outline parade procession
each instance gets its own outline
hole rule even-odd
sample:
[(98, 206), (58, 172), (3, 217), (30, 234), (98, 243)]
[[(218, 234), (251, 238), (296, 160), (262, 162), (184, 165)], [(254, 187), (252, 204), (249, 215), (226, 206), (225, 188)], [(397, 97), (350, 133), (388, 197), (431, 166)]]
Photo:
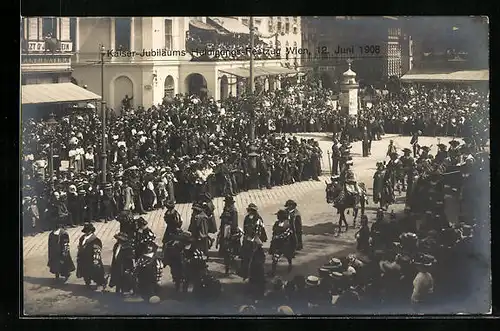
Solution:
[[(283, 65), (278, 75), (264, 69), (273, 56), (193, 57), (188, 63), (205, 61), (225, 76), (214, 79), (218, 85), (230, 78), (230, 92), (212, 91), (210, 77), (199, 91), (188, 82), (186, 91), (176, 82), (174, 91), (151, 103), (145, 95), (156, 94), (155, 82), (144, 92), (121, 83), (108, 92), (103, 74), (115, 59), (107, 59), (105, 49), (118, 46), (119, 37), (112, 44), (102, 46), (94, 84), (92, 74), (75, 71), (72, 83), (22, 84), (22, 228), (25, 314), (33, 315), (310, 315), (450, 313), (460, 309), (478, 313), (482, 310), (465, 303), (474, 291), (476, 300), (490, 291), (489, 277), (489, 198), (490, 176), (488, 79), (413, 78), (413, 71), (374, 80), (363, 69), (363, 60), (349, 56), (335, 62), (336, 77), (329, 81), (316, 70), (306, 70), (307, 65)], [(198, 49), (274, 49), (279, 38), (292, 38), (309, 24), (305, 17), (281, 17), (274, 26), (274, 18), (191, 18), (185, 44)], [(32, 102), (36, 85), (69, 85), (82, 90), (80, 99)], [(225, 61), (251, 64), (239, 71), (218, 66)], [(266, 36), (267, 22), (271, 31), (287, 31)], [(85, 26), (85, 18), (77, 18), (75, 24)], [(131, 29), (134, 35), (148, 32)], [(42, 42), (49, 46), (52, 35)]]

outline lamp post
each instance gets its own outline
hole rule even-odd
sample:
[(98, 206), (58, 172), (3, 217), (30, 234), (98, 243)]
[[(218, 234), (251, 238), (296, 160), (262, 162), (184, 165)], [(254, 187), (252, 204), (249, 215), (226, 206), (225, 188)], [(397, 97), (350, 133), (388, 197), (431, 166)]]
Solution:
[(253, 54), (254, 46), (254, 25), (253, 18), (251, 15), (250, 18), (249, 26), (250, 32), (250, 67), (249, 80), (250, 78), (249, 87), (248, 110), (250, 113), (250, 130), (249, 135), (250, 141), (249, 152), (251, 175), (251, 188), (257, 188), (257, 156), (255, 142), (255, 131), (256, 127), (255, 118), (255, 108), (254, 91), (255, 87), (254, 80), (254, 52)]
[(107, 155), (106, 132), (106, 113), (104, 97), (104, 59), (106, 52), (104, 45), (101, 45), (100, 49), (101, 67), (101, 104), (102, 138), (102, 147), (101, 154), (102, 162), (101, 160), (102, 182), (103, 186), (107, 181)]
[(55, 132), (54, 133), (55, 128), (58, 123), (55, 119), (55, 114), (51, 113), (49, 118), (46, 122), (47, 127), (48, 127), (50, 139), (49, 146), (49, 171), (51, 188), (53, 189), (54, 187), (54, 162), (53, 147), (53, 143)]

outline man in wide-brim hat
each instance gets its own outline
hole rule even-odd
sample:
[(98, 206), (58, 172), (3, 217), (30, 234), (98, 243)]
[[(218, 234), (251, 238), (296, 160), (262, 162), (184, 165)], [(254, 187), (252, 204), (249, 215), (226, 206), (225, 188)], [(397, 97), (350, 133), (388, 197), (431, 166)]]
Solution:
[(93, 280), (98, 286), (102, 286), (103, 290), (104, 290), (107, 284), (107, 279), (105, 278), (105, 274), (101, 256), (102, 248), (102, 242), (95, 234), (95, 227), (90, 223), (85, 223), (82, 230), (83, 234), (79, 240), (77, 259), (77, 278), (84, 278), (86, 286), (89, 286)]
[(195, 240), (195, 244), (196, 248), (202, 251), (206, 255), (208, 255), (208, 252), (212, 244), (212, 240), (209, 235), (209, 225), (210, 219), (206, 212), (206, 207), (199, 203), (193, 203), (192, 208), (192, 214), (188, 230), (193, 236)]
[(220, 217), (221, 222), (217, 239), (216, 248), (219, 248), (219, 253), (224, 259), (225, 271), (228, 275), (230, 271), (230, 267), (235, 256), (239, 255), (240, 247), (240, 241), (241, 235), (237, 235), (241, 232), (238, 227), (238, 214), (234, 205), (235, 203), (233, 196), (229, 195), (224, 198), (225, 203), (223, 211)]
[(294, 200), (290, 199), (286, 201), (285, 206), (292, 229), (294, 238), (294, 249), (299, 250), (303, 250), (302, 229), (302, 220), (301, 215), (297, 208), (297, 204)]
[(148, 245), (156, 240), (156, 236), (152, 230), (148, 226), (147, 220), (140, 216), (135, 222), (137, 226), (137, 229), (134, 240), (135, 254), (137, 258), (146, 251)]

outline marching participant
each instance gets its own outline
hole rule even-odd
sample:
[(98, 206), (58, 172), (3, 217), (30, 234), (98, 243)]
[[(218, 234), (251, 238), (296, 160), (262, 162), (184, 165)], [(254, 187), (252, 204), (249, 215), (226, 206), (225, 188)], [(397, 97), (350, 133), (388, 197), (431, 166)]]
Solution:
[(284, 207), (286, 208), (288, 215), (293, 232), (293, 238), (296, 251), (297, 250), (303, 250), (302, 235), (302, 220), (300, 212), (297, 209), (297, 203), (292, 200), (287, 200)]
[(192, 215), (190, 225), (188, 231), (192, 234), (195, 241), (194, 246), (202, 251), (206, 255), (207, 255), (212, 243), (212, 240), (209, 236), (210, 218), (206, 213), (203, 205), (194, 203), (192, 206)]
[(248, 273), (253, 252), (254, 248), (254, 241), (258, 238), (260, 242), (267, 242), (267, 236), (266, 232), (264, 228), (264, 223), (262, 217), (259, 215), (257, 206), (253, 203), (250, 203), (247, 208), (247, 214), (245, 217), (243, 227), (244, 233), (244, 237), (241, 252), (241, 275), (244, 279), (248, 278)]
[(126, 232), (120, 232), (114, 236), (116, 242), (113, 247), (110, 280), (109, 287), (116, 287), (116, 293), (120, 295), (129, 292), (134, 288), (135, 284), (133, 273), (135, 267), (134, 252), (130, 238)]
[(90, 223), (85, 223), (82, 230), (83, 234), (79, 240), (77, 260), (77, 278), (83, 278), (88, 288), (93, 280), (98, 286), (101, 286), (103, 291), (104, 291), (107, 285), (107, 280), (105, 276), (104, 268), (101, 255), (102, 249), (102, 242), (95, 234), (95, 227)]
[(163, 236), (162, 243), (165, 244), (169, 240), (171, 235), (178, 232), (179, 229), (181, 229), (183, 222), (180, 214), (175, 208), (175, 203), (171, 200), (165, 204), (167, 210), (164, 215), (164, 221), (166, 224), (166, 228)]
[(273, 229), (271, 245), (269, 253), (273, 258), (271, 276), (275, 276), (277, 264), (281, 256), (285, 256), (288, 262), (288, 272), (292, 271), (292, 258), (294, 257), (296, 245), (292, 223), (289, 217), (288, 211), (284, 210), (280, 210), (276, 213), (277, 217), (277, 220), (273, 226)]
[(64, 229), (64, 225), (60, 224), (49, 234), (48, 247), (48, 261), (47, 265), (51, 273), (55, 275), (55, 279), (58, 280), (62, 275), (64, 282), (68, 279), (71, 273), (76, 269), (70, 254), (70, 238), (68, 232)]
[(235, 203), (233, 196), (227, 196), (225, 199), (225, 204), (223, 212), (221, 216), (221, 223), (217, 239), (216, 248), (219, 248), (219, 254), (224, 258), (225, 272), (227, 276), (230, 270), (230, 266), (235, 256), (239, 255), (240, 245), (240, 241), (242, 233), (238, 227), (238, 214), (234, 205)]
[(163, 264), (160, 258), (156, 254), (158, 246), (153, 242), (148, 242), (145, 247), (145, 251), (138, 257), (134, 273), (136, 281), (136, 285), (138, 294), (151, 303), (159, 294), (163, 273)]
[(134, 243), (135, 254), (137, 258), (143, 254), (147, 250), (147, 246), (152, 242), (156, 241), (156, 237), (152, 230), (148, 227), (148, 223), (142, 216), (136, 220), (137, 230), (135, 234)]

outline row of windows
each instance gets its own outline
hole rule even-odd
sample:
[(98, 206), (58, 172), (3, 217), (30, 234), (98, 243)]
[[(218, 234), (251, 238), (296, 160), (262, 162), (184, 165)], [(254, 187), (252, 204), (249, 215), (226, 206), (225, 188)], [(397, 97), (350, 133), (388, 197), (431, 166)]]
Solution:
[[(276, 47), (279, 48), (281, 47), (281, 43), (278, 39), (276, 42)], [(290, 47), (290, 45), (289, 41), (286, 41), (285, 43), (285, 47)], [(296, 41), (293, 42), (293, 47), (298, 47), (298, 45)], [(269, 41), (269, 45), (272, 49), (273, 45), (273, 42), (271, 41)]]
[[(132, 22), (131, 18), (115, 18), (115, 48), (118, 50), (130, 50), (131, 44), (131, 26)], [(42, 23), (38, 25), (38, 29), (41, 29), (42, 34), (42, 38), (49, 37), (57, 37), (57, 25), (60, 21), (56, 18), (43, 18)], [(172, 20), (170, 19), (165, 19), (165, 35), (164, 37), (165, 45), (164, 45), (167, 50), (171, 50), (173, 45)], [(76, 38), (76, 18), (70, 18), (70, 38), (75, 44)], [(21, 23), (21, 36), (27, 36), (27, 31), (25, 31), (25, 25)], [(35, 36), (29, 36), (30, 40), (38, 39), (39, 33)], [(73, 49), (76, 49), (74, 44)]]

